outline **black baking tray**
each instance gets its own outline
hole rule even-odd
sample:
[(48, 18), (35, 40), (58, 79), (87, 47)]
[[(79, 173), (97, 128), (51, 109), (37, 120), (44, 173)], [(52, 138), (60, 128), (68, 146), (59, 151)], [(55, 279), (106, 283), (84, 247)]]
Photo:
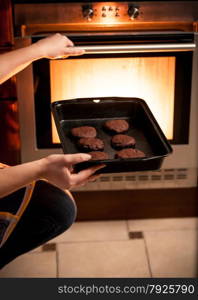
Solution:
[[(94, 165), (103, 163), (107, 166), (97, 172), (100, 173), (109, 173), (130, 172), (137, 171), (156, 170), (160, 168), (166, 156), (172, 152), (172, 149), (169, 143), (145, 101), (139, 98), (113, 97), (96, 97), (94, 98), (81, 98), (57, 101), (52, 103), (51, 108), (63, 150), (64, 154), (71, 154), (80, 152), (70, 134), (72, 128), (80, 126), (94, 126), (98, 132), (97, 137), (102, 139), (105, 143), (105, 147), (104, 151), (108, 153), (110, 159), (106, 160), (88, 161), (77, 164), (75, 168), (77, 172)], [(136, 148), (143, 151), (147, 157), (142, 158), (124, 159), (116, 159), (114, 158), (116, 150), (113, 149), (110, 142), (112, 137), (109, 133), (105, 131), (103, 126), (105, 121), (114, 119), (126, 119), (129, 123), (130, 127), (126, 134), (132, 136), (136, 139)]]

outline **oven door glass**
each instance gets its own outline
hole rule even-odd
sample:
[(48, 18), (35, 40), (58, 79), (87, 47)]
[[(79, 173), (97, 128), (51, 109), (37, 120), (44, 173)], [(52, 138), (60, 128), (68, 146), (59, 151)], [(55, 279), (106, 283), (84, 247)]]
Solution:
[[(78, 59), (57, 60), (50, 61), (51, 95), (51, 102), (55, 101), (75, 98), (104, 97), (116, 96), (123, 97), (137, 97), (145, 100), (159, 123), (167, 138), (173, 140), (174, 97), (175, 75), (175, 57), (170, 56), (168, 57), (120, 57), (100, 58)], [(59, 142), (57, 134), (53, 124), (53, 142)]]

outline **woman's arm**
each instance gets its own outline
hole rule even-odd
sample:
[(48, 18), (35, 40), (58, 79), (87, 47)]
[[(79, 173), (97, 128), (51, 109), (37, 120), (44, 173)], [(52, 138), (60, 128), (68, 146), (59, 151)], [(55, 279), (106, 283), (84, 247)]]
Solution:
[(75, 186), (82, 185), (96, 178), (92, 175), (99, 169), (104, 167), (104, 165), (95, 166), (88, 169), (83, 170), (78, 173), (71, 173), (72, 166), (77, 163), (89, 160), (91, 157), (90, 155), (82, 153), (67, 155), (61, 154), (55, 154), (39, 160), (3, 169), (0, 170), (0, 198), (5, 196), (23, 187), (35, 180), (44, 179), (55, 185), (61, 189), (65, 190)]
[(53, 35), (46, 38), (42, 39), (35, 43), (29, 46), (8, 52), (4, 54), (0, 55), (0, 84), (2, 83), (17, 73), (22, 70), (32, 62), (41, 58), (48, 58), (67, 57), (71, 55), (80, 55), (84, 53), (84, 49), (76, 49), (73, 44), (73, 42), (63, 35), (58, 33)]

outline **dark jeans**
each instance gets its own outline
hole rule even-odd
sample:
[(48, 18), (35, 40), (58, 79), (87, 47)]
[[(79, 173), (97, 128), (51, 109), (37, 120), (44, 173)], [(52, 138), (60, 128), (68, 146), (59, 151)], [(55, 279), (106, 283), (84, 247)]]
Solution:
[[(43, 181), (36, 182), (36, 185), (31, 200), (22, 217), (13, 232), (4, 245), (0, 249), (0, 269), (18, 256), (27, 252), (39, 246), (67, 230), (73, 223), (76, 217), (76, 206), (69, 196), (61, 190), (54, 186)], [(0, 211), (8, 211), (15, 213), (19, 200), (19, 194), (24, 193), (23, 189), (6, 197), (0, 199)]]

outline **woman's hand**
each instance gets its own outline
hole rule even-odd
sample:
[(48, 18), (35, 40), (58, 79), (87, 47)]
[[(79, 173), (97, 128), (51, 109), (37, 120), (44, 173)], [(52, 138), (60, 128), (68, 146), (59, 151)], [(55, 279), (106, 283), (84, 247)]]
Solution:
[(51, 58), (49, 59), (58, 58), (65, 58), (69, 56), (82, 55), (84, 52), (84, 50), (79, 48), (75, 48), (72, 41), (65, 36), (58, 33), (45, 38), (44, 38), (28, 46), (5, 53), (0, 55), (0, 84), (2, 83), (22, 70), (26, 67), (32, 62), (42, 58)]
[(73, 42), (65, 36), (61, 34), (57, 33), (55, 34), (50, 36), (46, 38), (40, 40), (34, 44), (33, 45), (40, 48), (38, 48), (39, 53), (41, 53), (41, 57), (50, 58), (50, 59), (55, 58), (65, 58), (69, 56), (83, 55), (84, 51), (85, 50), (75, 48)]
[(78, 163), (89, 160), (91, 157), (89, 154), (79, 153), (77, 154), (72, 154), (68, 155), (60, 154), (54, 154), (40, 160), (40, 175), (41, 179), (45, 179), (51, 183), (51, 184), (55, 185), (61, 189), (69, 189), (73, 187), (86, 184), (88, 181), (92, 181), (96, 179), (98, 175), (93, 175), (96, 171), (106, 166), (102, 165), (92, 167), (79, 172), (80, 173), (72, 173), (72, 166)]

